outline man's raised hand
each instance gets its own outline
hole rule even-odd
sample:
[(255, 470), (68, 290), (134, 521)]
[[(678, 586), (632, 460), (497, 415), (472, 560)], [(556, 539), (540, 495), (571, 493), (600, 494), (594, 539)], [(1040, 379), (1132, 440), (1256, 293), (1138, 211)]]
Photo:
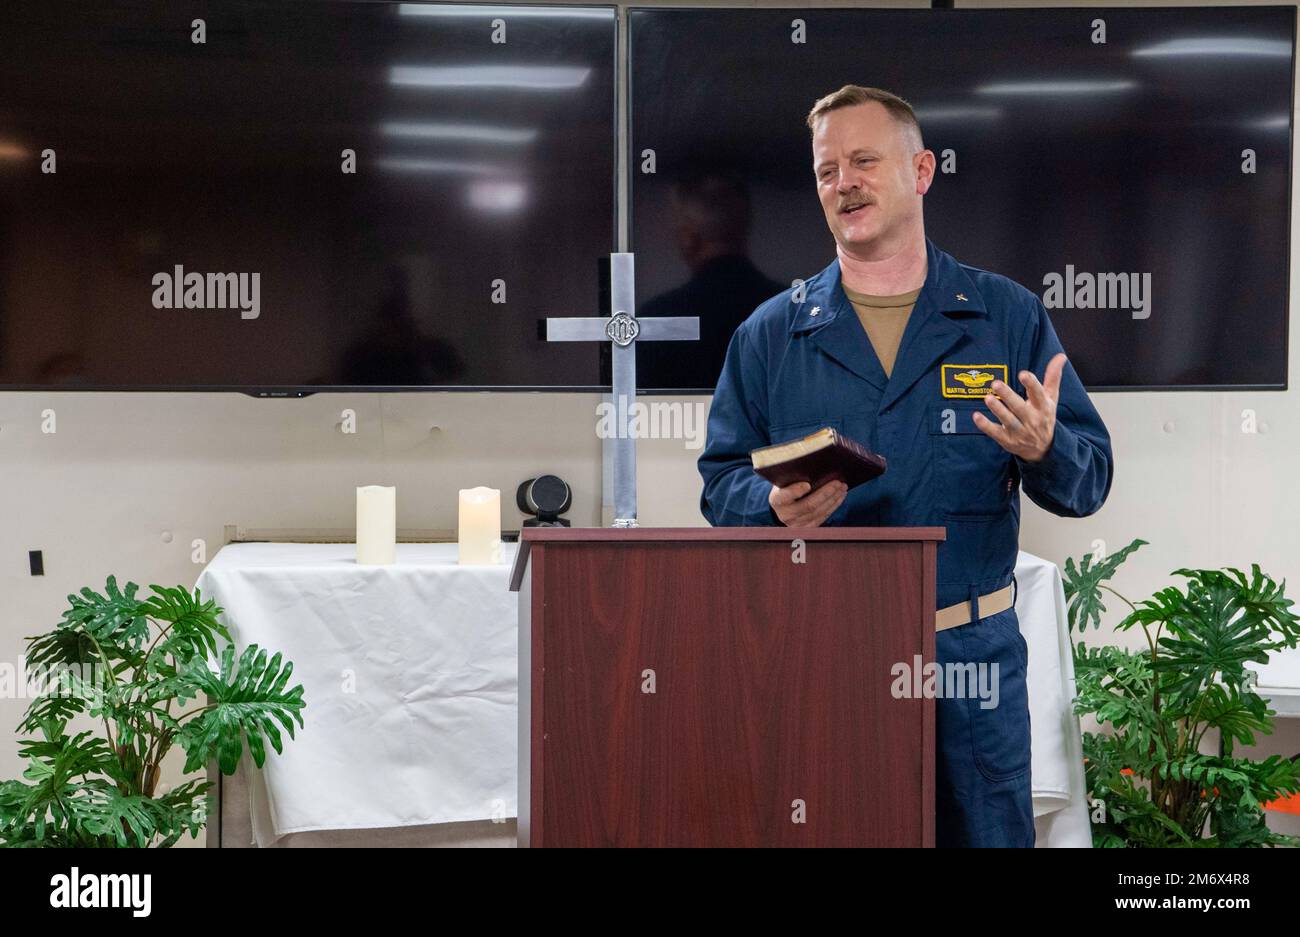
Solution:
[(1028, 462), (1039, 462), (1050, 449), (1054, 433), (1061, 378), (1067, 358), (1064, 353), (1059, 353), (1048, 362), (1042, 383), (1031, 371), (1021, 371), (1018, 376), (1027, 393), (1027, 398), (1022, 398), (1000, 380), (991, 385), (991, 393), (984, 398), (986, 405), (1001, 422), (993, 422), (981, 413), (974, 413), (972, 419), (976, 426), (1008, 452)]

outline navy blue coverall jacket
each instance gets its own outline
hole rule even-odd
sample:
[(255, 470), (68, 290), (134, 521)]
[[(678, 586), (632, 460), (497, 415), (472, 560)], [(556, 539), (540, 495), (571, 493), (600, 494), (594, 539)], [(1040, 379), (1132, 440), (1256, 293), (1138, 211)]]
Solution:
[(961, 264), (926, 239), (928, 274), (907, 325), (891, 376), (887, 379), (862, 326), (841, 287), (838, 258), (807, 282), (802, 303), (792, 287), (761, 304), (733, 335), (710, 411), (706, 447), (698, 462), (704, 483), (700, 509), (713, 526), (779, 525), (767, 499), (772, 485), (753, 471), (748, 452), (832, 426), (888, 459), (886, 474), (851, 490), (826, 524), (856, 526), (943, 526), (948, 539), (937, 548), (937, 607), (944, 607), (1008, 585), (1018, 552), (1019, 488), (1045, 510), (1061, 516), (1085, 516), (1099, 510), (1110, 489), (1113, 464), (1109, 434), (1068, 361), (1062, 377), (1052, 448), (1042, 461), (1029, 464), (1009, 454), (971, 422), (977, 410), (997, 422), (981, 397), (993, 375), (1026, 397), (1017, 373), (1027, 369), (1042, 380), (1047, 362), (1062, 349), (1042, 302), (1034, 293), (1005, 277)]

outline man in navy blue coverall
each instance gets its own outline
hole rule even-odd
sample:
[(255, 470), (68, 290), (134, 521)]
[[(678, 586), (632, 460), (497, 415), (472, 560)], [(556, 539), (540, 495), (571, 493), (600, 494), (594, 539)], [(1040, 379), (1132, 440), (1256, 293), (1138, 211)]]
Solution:
[[(701, 510), (714, 526), (766, 525), (943, 526), (948, 538), (937, 548), (937, 663), (998, 664), (998, 704), (990, 709), (972, 696), (936, 700), (936, 843), (941, 846), (1033, 846), (1034, 836), (1030, 780), (1030, 731), (1026, 682), (1027, 651), (1012, 604), (1012, 581), (1018, 546), (1020, 488), (1040, 507), (1060, 516), (1083, 517), (1100, 509), (1111, 487), (1113, 462), (1108, 432), (1065, 355), (1042, 303), (1033, 292), (1002, 276), (961, 264), (924, 236), (922, 200), (934, 180), (936, 163), (909, 105), (887, 92), (848, 86), (816, 103), (808, 118), (817, 191), (836, 245), (836, 258), (817, 275), (763, 302), (733, 334), (710, 411), (707, 445), (698, 463), (704, 482)], [(828, 425), (887, 457), (887, 473), (850, 491), (840, 482), (777, 488), (752, 471), (749, 453), (755, 448), (799, 438)], [(879, 297), (914, 302), (895, 348), (866, 326), (876, 321), (850, 304), (847, 288), (857, 302)]]

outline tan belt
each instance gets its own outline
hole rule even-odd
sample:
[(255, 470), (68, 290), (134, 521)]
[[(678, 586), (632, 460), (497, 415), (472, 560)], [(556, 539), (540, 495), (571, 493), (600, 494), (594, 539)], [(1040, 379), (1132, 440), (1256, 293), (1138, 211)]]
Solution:
[[(967, 624), (972, 620), (971, 602), (963, 601), (936, 611), (936, 632)], [(978, 608), (981, 618), (1007, 610), (1013, 606), (1013, 586), (1010, 584), (1002, 589), (978, 597)]]

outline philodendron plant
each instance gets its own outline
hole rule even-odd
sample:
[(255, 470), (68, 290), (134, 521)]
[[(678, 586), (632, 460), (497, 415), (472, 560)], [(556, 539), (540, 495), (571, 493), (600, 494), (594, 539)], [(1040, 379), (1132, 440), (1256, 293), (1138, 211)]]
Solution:
[(1172, 574), (1186, 579), (1185, 590), (1172, 585), (1135, 605), (1107, 584), (1121, 563), (1146, 541), (1138, 540), (1095, 563), (1092, 555), (1066, 560), (1064, 577), (1070, 627), (1083, 633), (1090, 623), (1099, 628), (1107, 592), (1127, 605), (1127, 615), (1114, 626), (1121, 632), (1141, 627), (1147, 648), (1133, 652), (1114, 646), (1086, 647), (1081, 640), (1074, 647), (1078, 713), (1094, 715), (1106, 732), (1083, 734), (1087, 786), (1092, 800), (1094, 846), (1225, 847), (1300, 845), (1300, 838), (1269, 831), (1262, 803), (1300, 790), (1300, 761), (1274, 755), (1258, 760), (1233, 756), (1234, 744), (1255, 745), (1257, 735), (1272, 734), (1274, 712), (1254, 690), (1248, 663), (1265, 663), (1270, 652), (1298, 645), (1300, 624), (1281, 586), (1253, 564), (1250, 577), (1238, 570), (1178, 569)]
[[(19, 753), (29, 763), (22, 780), (0, 781), (0, 845), (26, 847), (172, 847), (186, 833), (197, 837), (206, 822), (208, 781), (188, 781), (171, 788), (159, 784), (160, 768), (169, 750), (178, 743), (186, 754), (184, 773), (198, 771), (214, 758), (225, 775), (235, 772), (245, 741), (258, 768), (265, 762), (264, 736), (278, 753), (282, 751), (281, 726), (294, 738), (294, 722), (302, 726), (303, 686), (287, 688), (293, 665), (250, 645), (236, 660), (231, 636), (217, 617), (224, 611), (195, 591), (151, 585), (152, 596), (137, 599), (138, 585), (129, 582), (123, 591), (111, 575), (103, 595), (88, 588), (68, 597), (70, 605), (54, 631), (29, 639), (25, 671), (46, 675), (48, 683), (30, 704), (18, 731), (39, 736), (21, 741)], [(96, 728), (73, 732), (68, 722), (79, 717)], [(184, 711), (185, 703), (196, 700), (204, 703)]]

